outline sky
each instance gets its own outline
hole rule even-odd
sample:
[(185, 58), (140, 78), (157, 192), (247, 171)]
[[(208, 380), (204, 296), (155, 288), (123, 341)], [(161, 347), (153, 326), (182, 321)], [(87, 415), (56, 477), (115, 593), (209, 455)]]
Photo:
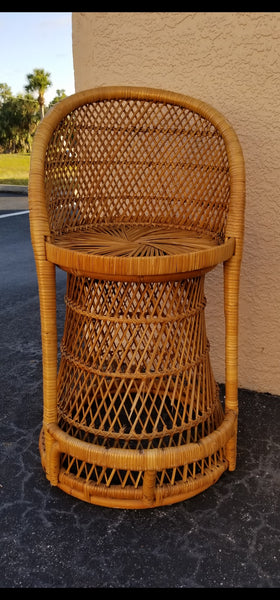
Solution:
[(52, 85), (45, 94), (46, 105), (55, 97), (57, 89), (64, 89), (67, 96), (75, 92), (72, 47), (72, 12), (0, 12), (0, 83), (5, 83), (11, 88), (12, 94), (25, 93), (24, 86), (28, 83), (27, 74), (32, 73), (35, 68), (43, 69), (50, 74)]

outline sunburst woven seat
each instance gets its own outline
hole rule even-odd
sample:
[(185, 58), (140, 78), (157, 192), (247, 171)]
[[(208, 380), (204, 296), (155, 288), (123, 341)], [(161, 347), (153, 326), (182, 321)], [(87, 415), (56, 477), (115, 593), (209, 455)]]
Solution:
[[(103, 87), (74, 94), (53, 107), (38, 128), (33, 145), (29, 183), (30, 228), (38, 276), (42, 336), (44, 412), (39, 445), (43, 467), (50, 483), (87, 502), (119, 508), (146, 508), (178, 502), (201, 492), (218, 480), (226, 469), (235, 470), (238, 403), (237, 354), (238, 346), (238, 289), (243, 240), (245, 181), (243, 156), (236, 134), (221, 114), (207, 104), (190, 97), (162, 90), (131, 87)], [(223, 406), (211, 366), (204, 310), (206, 302), (204, 290), (205, 275), (219, 263), (224, 265), (225, 333), (225, 401)], [(67, 271), (66, 307), (64, 329), (58, 354), (57, 341), (55, 267)]]

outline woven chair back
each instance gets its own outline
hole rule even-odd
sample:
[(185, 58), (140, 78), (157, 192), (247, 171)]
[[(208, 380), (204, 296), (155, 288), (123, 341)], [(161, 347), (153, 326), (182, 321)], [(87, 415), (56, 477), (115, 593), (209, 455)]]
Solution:
[(181, 101), (178, 95), (143, 95), (143, 91), (133, 88), (127, 96), (122, 89), (109, 93), (107, 98), (94, 93), (92, 99), (85, 98), (61, 117), (52, 134), (47, 147), (45, 163), (45, 190), (50, 232), (55, 235), (86, 228), (91, 225), (125, 223), (167, 225), (175, 226), (209, 235), (216, 240), (224, 240), (230, 196), (230, 173), (226, 145), (221, 131), (210, 119), (198, 112), (197, 106)]

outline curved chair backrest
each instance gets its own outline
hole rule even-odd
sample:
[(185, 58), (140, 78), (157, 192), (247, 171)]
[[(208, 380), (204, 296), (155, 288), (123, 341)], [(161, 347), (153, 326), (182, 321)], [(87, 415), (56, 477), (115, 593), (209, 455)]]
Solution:
[(49, 111), (39, 127), (34, 140), (29, 185), (31, 234), (35, 253), (44, 255), (43, 240), (47, 235), (54, 235), (86, 228), (94, 224), (115, 223), (169, 224), (209, 235), (219, 242), (233, 235), (237, 241), (237, 252), (242, 252), (244, 200), (244, 166), (242, 152), (235, 132), (222, 115), (204, 102), (176, 93), (146, 88), (124, 87), (104, 87), (77, 93), (60, 102)]

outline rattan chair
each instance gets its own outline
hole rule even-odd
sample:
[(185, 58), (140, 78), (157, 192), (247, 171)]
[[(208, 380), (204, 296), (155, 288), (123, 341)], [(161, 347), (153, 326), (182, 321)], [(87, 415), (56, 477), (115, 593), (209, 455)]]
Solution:
[[(104, 87), (77, 93), (60, 102), (49, 111), (37, 130), (32, 151), (29, 185), (30, 226), (37, 271), (40, 303), (43, 365), (43, 424), (39, 442), (42, 464), (51, 484), (80, 499), (100, 505), (122, 508), (146, 508), (175, 503), (197, 494), (216, 482), (226, 469), (235, 470), (238, 403), (237, 354), (238, 350), (238, 291), (243, 239), (245, 183), (243, 156), (236, 134), (221, 114), (205, 103), (184, 95), (156, 89), (129, 87)], [(204, 312), (205, 303), (204, 284), (205, 274), (219, 263), (224, 263), (225, 349), (225, 401), (221, 400), (211, 367)], [(67, 272), (67, 282), (64, 332), (58, 352), (56, 313), (56, 266)]]

